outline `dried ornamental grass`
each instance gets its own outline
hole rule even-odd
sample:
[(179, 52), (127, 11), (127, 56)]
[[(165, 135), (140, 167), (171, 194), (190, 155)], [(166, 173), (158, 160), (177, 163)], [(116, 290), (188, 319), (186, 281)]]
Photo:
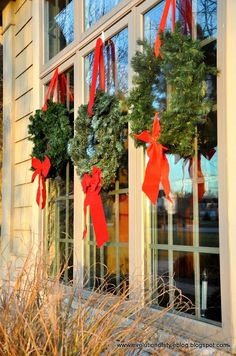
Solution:
[[(114, 287), (112, 293), (107, 293), (107, 278), (100, 282), (100, 286), (86, 297), (81, 289), (74, 287), (65, 287), (60, 282), (60, 275), (52, 279), (46, 278), (42, 265), (35, 266), (33, 275), (28, 273), (30, 269), (29, 262), (26, 262), (21, 272), (18, 276), (13, 286), (9, 283), (2, 284), (0, 292), (0, 355), (18, 356), (23, 355), (45, 355), (49, 356), (63, 355), (67, 356), (80, 355), (127, 355), (127, 349), (119, 347), (119, 343), (138, 343), (155, 342), (159, 326), (165, 323), (165, 315), (177, 304), (186, 310), (190, 303), (179, 294), (168, 307), (158, 312), (153, 312), (150, 307), (151, 300), (150, 293), (145, 292), (145, 297), (147, 301), (144, 305), (140, 297), (142, 294), (139, 288), (131, 290), (123, 286)], [(128, 349), (129, 354), (142, 354), (143, 350), (132, 347)], [(159, 284), (158, 297), (166, 292), (166, 287)], [(129, 298), (131, 292), (136, 298)], [(162, 354), (160, 349), (157, 354)]]

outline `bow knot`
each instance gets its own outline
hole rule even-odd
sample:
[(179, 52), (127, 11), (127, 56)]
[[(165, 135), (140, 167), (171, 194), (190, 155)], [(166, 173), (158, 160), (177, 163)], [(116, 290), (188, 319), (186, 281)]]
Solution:
[(37, 192), (36, 201), (39, 206), (42, 210), (45, 206), (46, 202), (46, 187), (45, 180), (49, 172), (51, 165), (50, 159), (46, 156), (43, 162), (36, 158), (32, 158), (32, 166), (35, 170), (32, 176), (32, 181), (33, 183), (35, 179), (38, 174), (38, 187)]
[(93, 167), (92, 171), (92, 175), (91, 177), (88, 173), (84, 174), (82, 181), (82, 185), (83, 191), (85, 194), (89, 191), (88, 190), (95, 192), (98, 194), (99, 194), (102, 186), (101, 171), (99, 168), (95, 167)]
[(155, 205), (158, 198), (160, 182), (161, 182), (166, 196), (168, 200), (172, 202), (170, 196), (169, 197), (170, 192), (169, 173), (169, 164), (164, 152), (168, 149), (161, 145), (158, 141), (160, 134), (161, 130), (159, 121), (158, 117), (158, 113), (156, 113), (154, 120), (152, 131), (151, 133), (146, 130), (138, 135), (134, 135), (135, 138), (150, 144), (147, 149), (147, 154), (149, 158), (145, 174), (145, 178), (143, 184), (142, 189), (149, 198), (154, 205)]

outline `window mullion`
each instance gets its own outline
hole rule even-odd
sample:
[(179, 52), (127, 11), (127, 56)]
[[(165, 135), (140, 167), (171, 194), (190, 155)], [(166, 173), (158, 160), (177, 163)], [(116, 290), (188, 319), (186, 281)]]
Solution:
[(115, 238), (117, 246), (115, 247), (116, 251), (116, 284), (119, 285), (120, 281), (120, 258), (119, 239), (119, 181), (116, 181), (115, 185), (115, 189), (117, 193), (115, 195)]

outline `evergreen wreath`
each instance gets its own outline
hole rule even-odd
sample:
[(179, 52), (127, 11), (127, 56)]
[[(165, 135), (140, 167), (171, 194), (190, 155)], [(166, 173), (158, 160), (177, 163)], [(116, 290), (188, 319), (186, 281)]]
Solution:
[(75, 123), (75, 133), (74, 137), (70, 142), (70, 152), (71, 158), (77, 168), (78, 173), (81, 179), (85, 173), (91, 174), (92, 168), (95, 166), (101, 169), (102, 173), (102, 186), (105, 190), (109, 188), (116, 178), (118, 168), (120, 167), (125, 154), (124, 139), (125, 141), (125, 130), (127, 126), (127, 117), (126, 113), (122, 111), (121, 102), (118, 96), (109, 94), (102, 91), (97, 91), (93, 108), (94, 115), (90, 117), (87, 112), (88, 105), (80, 105), (78, 112), (78, 116)]
[[(153, 48), (147, 41), (137, 41), (143, 48), (143, 52), (137, 51), (132, 60), (131, 64), (135, 73), (133, 80), (134, 86), (127, 101), (128, 105), (130, 109), (129, 120), (131, 124), (131, 134), (139, 134), (145, 130), (151, 130), (155, 110), (159, 112), (161, 125), (161, 134), (159, 142), (168, 148), (168, 153), (179, 154), (183, 159), (194, 155), (194, 139), (197, 135), (198, 141), (198, 148), (201, 153), (205, 153), (216, 145), (215, 139), (210, 134), (208, 128), (212, 126), (213, 118), (212, 111), (214, 102), (209, 97), (207, 93), (207, 79), (211, 76), (217, 76), (217, 71), (216, 67), (207, 65), (204, 61), (204, 51), (201, 47), (200, 41), (194, 40), (189, 36), (182, 34), (181, 25), (177, 22), (174, 32), (165, 32), (161, 34), (161, 55), (156, 59)], [(166, 95), (167, 85), (170, 89), (170, 96), (167, 101)], [(136, 145), (146, 145), (136, 140)]]
[(48, 175), (48, 178), (53, 178), (58, 175), (62, 175), (65, 167), (70, 158), (68, 152), (68, 142), (73, 136), (73, 112), (70, 113), (66, 107), (60, 103), (55, 103), (48, 99), (47, 104), (47, 111), (40, 110), (36, 110), (35, 114), (29, 117), (30, 124), (28, 125), (29, 138), (33, 143), (33, 148), (31, 156), (37, 158), (41, 161), (43, 161), (45, 156), (48, 156), (51, 162), (51, 168)]

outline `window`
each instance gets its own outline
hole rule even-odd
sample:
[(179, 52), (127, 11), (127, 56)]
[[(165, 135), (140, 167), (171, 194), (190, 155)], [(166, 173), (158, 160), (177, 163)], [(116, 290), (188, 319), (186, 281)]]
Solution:
[[(174, 203), (173, 207), (165, 201), (163, 191), (160, 191), (159, 199), (155, 207), (146, 199), (146, 227), (145, 231), (147, 243), (147, 253), (148, 259), (147, 268), (148, 274), (152, 274), (152, 287), (156, 287), (158, 276), (164, 276), (168, 279), (170, 284), (175, 286), (194, 303), (195, 309), (189, 311), (196, 319), (221, 322), (220, 280), (219, 261), (219, 233), (218, 210), (218, 166), (217, 143), (217, 116), (216, 107), (211, 114), (208, 129), (215, 144), (215, 150), (212, 156), (207, 158), (197, 152), (193, 171), (189, 161), (179, 160), (174, 154), (168, 157), (170, 165), (170, 179)], [(217, 48), (216, 31), (216, 0), (211, 1), (205, 0), (196, 0), (197, 7), (196, 26), (198, 38), (204, 39), (203, 46), (206, 62), (216, 65), (216, 52)], [(163, 8), (163, 1), (144, 15), (144, 35), (150, 42), (154, 43)], [(208, 77), (208, 95), (216, 102), (216, 78)], [(205, 191), (202, 199), (198, 199), (198, 190), (202, 188), (203, 181), (205, 185)], [(170, 294), (168, 298), (161, 301), (158, 306), (165, 306), (173, 296)]]
[(47, 16), (47, 48), (46, 59), (50, 59), (63, 49), (70, 43), (74, 40), (74, 0), (46, 0), (47, 10), (46, 12)]
[(107, 13), (112, 10), (112, 8), (116, 6), (121, 0), (112, 0), (114, 1), (108, 0), (84, 0), (85, 18), (85, 30), (86, 30), (97, 22), (101, 17)]
[[(74, 171), (72, 163), (70, 161), (66, 166), (64, 171), (59, 178), (59, 176), (54, 179), (49, 179), (47, 197), (48, 202), (46, 210), (46, 223), (47, 245), (50, 274), (56, 274), (61, 273), (61, 278), (64, 283), (67, 283), (73, 279), (73, 216), (74, 208), (73, 210), (74, 198), (73, 194), (74, 186)], [(71, 92), (73, 93), (73, 80), (74, 72), (72, 68), (69, 71), (65, 73), (67, 78)], [(70, 102), (68, 96), (67, 101), (67, 106), (71, 111), (71, 120), (73, 125), (73, 103)]]
[[(127, 281), (129, 270), (128, 226), (128, 151), (124, 158), (121, 166), (119, 170), (119, 180), (115, 181), (110, 191), (102, 193), (102, 198), (109, 234), (109, 240), (102, 248), (98, 249), (96, 245), (91, 221), (89, 225), (89, 232), (85, 242), (85, 271), (86, 287), (90, 288), (97, 287), (106, 275), (109, 275), (110, 288), (115, 285), (119, 285), (123, 281)], [(125, 93), (128, 89), (128, 29), (126, 28), (111, 38), (115, 45), (116, 52), (117, 80), (117, 88)], [(89, 86), (91, 82), (91, 78), (93, 62), (93, 52), (85, 58), (85, 67), (86, 81), (85, 85), (86, 101), (88, 101), (89, 93)], [(124, 144), (127, 149), (127, 131), (124, 134)], [(109, 88), (109, 92), (113, 93), (115, 89), (114, 82)], [(106, 74), (107, 72), (107, 58), (106, 60)], [(106, 57), (106, 47), (105, 49), (105, 59)]]

